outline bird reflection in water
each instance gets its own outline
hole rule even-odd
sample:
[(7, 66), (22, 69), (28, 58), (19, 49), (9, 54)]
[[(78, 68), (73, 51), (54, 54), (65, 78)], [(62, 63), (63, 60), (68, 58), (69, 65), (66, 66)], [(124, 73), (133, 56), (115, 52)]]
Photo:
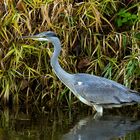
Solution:
[[(110, 140), (114, 138), (120, 138), (127, 135), (127, 134), (135, 131), (139, 131), (140, 133), (140, 120), (136, 120), (131, 118), (120, 116), (104, 116), (97, 119), (93, 119), (95, 118), (92, 116), (90, 116), (80, 120), (70, 131), (62, 136), (62, 140)], [(139, 137), (138, 139), (140, 139), (140, 134)]]

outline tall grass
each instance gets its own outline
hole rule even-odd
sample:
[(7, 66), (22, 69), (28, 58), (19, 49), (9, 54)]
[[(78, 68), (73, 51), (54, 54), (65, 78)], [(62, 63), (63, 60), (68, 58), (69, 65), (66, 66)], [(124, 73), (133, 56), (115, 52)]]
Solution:
[(1, 104), (9, 103), (16, 104), (38, 104), (42, 106), (54, 106), (58, 104), (71, 107), (77, 104), (77, 100), (63, 84), (57, 79), (50, 66), (50, 57), (53, 51), (53, 48), (51, 44), (43, 43), (32, 41), (19, 40), (20, 36), (34, 34), (42, 31), (53, 30), (60, 37), (63, 48), (61, 56), (59, 59), (60, 63), (65, 70), (71, 72), (71, 73), (82, 72), (98, 75), (114, 80), (127, 86), (130, 88), (140, 91), (140, 22), (140, 3), (136, 0), (132, 1), (96, 0), (83, 1), (49, 0), (22, 0), (16, 1), (6, 0), (0, 6), (0, 84), (0, 90)]

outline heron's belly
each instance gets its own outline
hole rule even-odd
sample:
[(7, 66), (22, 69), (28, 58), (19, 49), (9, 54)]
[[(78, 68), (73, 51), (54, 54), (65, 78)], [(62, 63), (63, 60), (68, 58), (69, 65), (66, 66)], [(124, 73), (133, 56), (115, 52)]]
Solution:
[(80, 100), (80, 101), (89, 106), (93, 106), (90, 102), (85, 99), (78, 94), (78, 95), (75, 96)]
[(89, 106), (93, 106), (93, 104), (85, 99), (77, 93), (77, 92), (73, 87), (73, 85), (68, 85), (70, 86), (67, 86), (78, 99), (85, 104)]

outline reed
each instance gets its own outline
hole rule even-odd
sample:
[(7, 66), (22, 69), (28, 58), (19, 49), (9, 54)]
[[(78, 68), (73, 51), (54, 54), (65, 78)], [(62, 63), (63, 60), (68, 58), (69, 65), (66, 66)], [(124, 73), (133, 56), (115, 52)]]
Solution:
[(69, 108), (78, 104), (77, 100), (63, 84), (57, 79), (50, 66), (50, 57), (53, 51), (51, 44), (37, 42), (29, 40), (27, 41), (19, 39), (21, 35), (28, 35), (43, 31), (52, 30), (57, 33), (61, 40), (63, 47), (62, 53), (59, 59), (60, 63), (65, 70), (71, 72), (71, 73), (82, 72), (94, 74), (99, 76), (103, 76), (116, 81), (140, 92), (140, 31), (140, 3), (136, 0), (131, 1), (107, 0), (72, 1), (62, 0), (20, 0), (16, 2), (11, 0), (7, 0), (2, 2), (0, 6), (0, 75), (0, 89), (1, 105), (7, 103), (19, 105), (22, 104), (34, 104), (44, 106), (55, 106), (58, 104), (64, 106), (69, 106)]

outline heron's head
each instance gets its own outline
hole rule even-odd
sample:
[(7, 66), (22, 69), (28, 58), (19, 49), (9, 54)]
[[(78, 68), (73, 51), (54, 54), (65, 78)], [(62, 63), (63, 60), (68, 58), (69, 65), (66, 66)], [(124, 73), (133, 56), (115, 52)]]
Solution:
[(31, 39), (41, 41), (50, 41), (50, 42), (55, 38), (57, 37), (55, 33), (51, 31), (46, 31), (48, 32), (44, 32), (34, 35), (28, 36), (24, 36), (21, 38), (26, 39), (24, 38), (28, 39)]

